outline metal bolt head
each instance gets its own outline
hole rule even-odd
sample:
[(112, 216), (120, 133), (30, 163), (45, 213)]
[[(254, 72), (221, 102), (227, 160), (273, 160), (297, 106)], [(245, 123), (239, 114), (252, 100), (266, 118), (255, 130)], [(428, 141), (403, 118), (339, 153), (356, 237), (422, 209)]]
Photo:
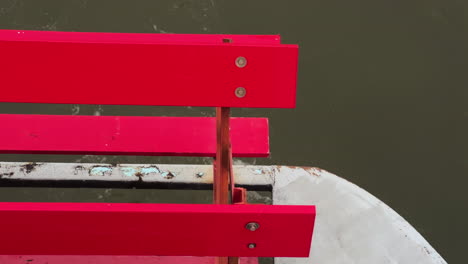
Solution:
[(238, 98), (243, 98), (246, 94), (246, 89), (243, 87), (238, 87), (237, 89), (236, 87), (235, 94)]
[(248, 246), (249, 249), (252, 249), (256, 248), (256, 244), (254, 243), (249, 243)]
[(246, 229), (251, 231), (255, 231), (259, 228), (259, 224), (255, 222), (250, 222), (248, 223), (247, 223), (245, 227)]
[(247, 61), (246, 58), (241, 56), (241, 57), (236, 58), (236, 59), (235, 63), (237, 67), (242, 68), (246, 66), (247, 65)]

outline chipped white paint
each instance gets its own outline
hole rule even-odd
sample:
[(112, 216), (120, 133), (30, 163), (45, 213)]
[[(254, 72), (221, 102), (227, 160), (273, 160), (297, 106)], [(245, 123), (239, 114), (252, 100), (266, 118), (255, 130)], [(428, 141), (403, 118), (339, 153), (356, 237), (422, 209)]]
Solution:
[[(446, 264), (444, 260), (412, 226), (393, 210), (375, 197), (357, 186), (335, 175), (317, 168), (310, 168), (275, 166), (257, 166), (235, 165), (236, 183), (248, 185), (273, 185), (273, 204), (299, 204), (308, 205), (313, 204), (317, 206), (317, 216), (310, 258), (276, 258), (275, 263), (287, 264), (300, 263), (361, 263), (365, 264), (386, 263), (413, 264)], [(85, 164), (42, 163), (38, 164), (12, 163), (0, 163), (0, 178), (24, 180), (90, 180), (113, 181), (133, 181), (187, 183), (212, 183), (213, 174), (211, 165), (131, 165)]]
[(153, 167), (145, 167), (141, 168), (141, 173), (144, 175), (148, 175), (152, 173), (160, 173), (159, 169), (155, 166)]
[(93, 166), (89, 172), (90, 175), (97, 176), (106, 176), (112, 174), (112, 168), (107, 166), (95, 166), (94, 168)]
[[(151, 182), (176, 183), (213, 184), (213, 167), (210, 165), (178, 165), (124, 164), (115, 165), (107, 164), (71, 163), (26, 163), (2, 162), (0, 165), (0, 178), (24, 180), (80, 180), (84, 181), (89, 180), (97, 181)], [(272, 167), (244, 166), (235, 166), (234, 169), (237, 184), (252, 185), (272, 185), (273, 181)]]

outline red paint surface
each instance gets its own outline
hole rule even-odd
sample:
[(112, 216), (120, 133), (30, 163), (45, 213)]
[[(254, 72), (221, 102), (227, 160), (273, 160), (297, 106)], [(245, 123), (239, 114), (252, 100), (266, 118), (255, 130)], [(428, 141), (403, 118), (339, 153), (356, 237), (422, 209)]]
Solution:
[(231, 43), (252, 44), (280, 44), (280, 35), (240, 35), (218, 34), (165, 34), (143, 33), (119, 33), (85, 32), (71, 32), (49, 31), (17, 30), (0, 30), (0, 41), (11, 41), (64, 42), (99, 43), (122, 43), (158, 44), (167, 43), (171, 44), (178, 43), (201, 44), (216, 44), (223, 43), (227, 40), (231, 40)]
[[(0, 263), (5, 264), (214, 264), (215, 260), (214, 257), (178, 257), (156, 256), (56, 256), (51, 256), (31, 255), (27, 256), (9, 255), (0, 256)], [(240, 264), (258, 264), (258, 258), (252, 257), (250, 258), (240, 258)]]
[[(60, 37), (47, 33), (20, 31), (0, 31), (0, 48), (2, 80), (2, 92), (0, 96), (0, 102), (88, 104), (139, 105), (247, 107), (295, 108), (296, 82), (298, 49), (296, 45), (282, 45), (270, 39), (256, 42), (246, 37), (239, 37), (246, 42), (221, 43), (199, 42), (200, 37), (187, 36), (187, 41), (182, 41), (183, 37), (176, 37), (170, 41), (162, 41), (165, 36), (159, 36), (160, 40), (153, 39), (148, 35), (136, 37), (132, 34), (114, 34), (110, 37), (96, 33), (57, 33)], [(235, 64), (235, 59), (240, 56), (247, 58), (247, 65), (243, 68), (238, 68)], [(239, 98), (234, 94), (236, 87), (244, 87), (247, 91), (245, 97)]]
[[(5, 255), (150, 255), (177, 256), (229, 256), (308, 257), (315, 218), (315, 206), (249, 205), (215, 205), (157, 204), (117, 204), (95, 203), (0, 203), (0, 254)], [(245, 224), (252, 221), (259, 223), (261, 227), (255, 231), (250, 231), (245, 228)], [(256, 243), (256, 249), (248, 249), (248, 243)]]
[[(61, 154), (97, 154), (120, 155), (168, 155), (191, 156), (205, 156), (214, 157), (216, 152), (216, 118), (204, 117), (141, 117), (107, 116), (77, 116), (0, 114), (0, 123), (4, 129), (0, 129), (0, 153), (38, 153)], [(268, 118), (231, 118), (231, 134), (234, 157), (265, 157), (269, 155), (269, 143)]]
[[(193, 106), (295, 108), (297, 64), (297, 45), (280, 45), (278, 36), (138, 34), (85, 33), (0, 30), (0, 48), (2, 80), (1, 102), (87, 104)], [(0, 203), (0, 255), (36, 255), (37, 260), (49, 263), (136, 263), (137, 258), (144, 263), (210, 263), (212, 258), (125, 257), (115, 256), (103, 261), (102, 255), (224, 256), (308, 257), (315, 218), (315, 206), (227, 205), (107, 204), (77, 203)], [(210, 118), (124, 117), (0, 115), (0, 122), (5, 129), (0, 130), (0, 152), (13, 153), (171, 155), (215, 156), (216, 148), (215, 119)], [(268, 142), (268, 124), (266, 119), (245, 118), (231, 120), (233, 155), (240, 157), (265, 156), (269, 153)], [(0, 263), (15, 263), (26, 256), (0, 256)], [(259, 222), (260, 228), (254, 232), (245, 229), (245, 224), (252, 221)], [(235, 65), (235, 59), (240, 56), (247, 58), (247, 66), (241, 69)], [(237, 87), (244, 87), (247, 92), (244, 98), (237, 98), (234, 92)], [(50, 256), (46, 255), (89, 255), (65, 260), (66, 256)], [(256, 243), (256, 249), (248, 249), (248, 243)]]

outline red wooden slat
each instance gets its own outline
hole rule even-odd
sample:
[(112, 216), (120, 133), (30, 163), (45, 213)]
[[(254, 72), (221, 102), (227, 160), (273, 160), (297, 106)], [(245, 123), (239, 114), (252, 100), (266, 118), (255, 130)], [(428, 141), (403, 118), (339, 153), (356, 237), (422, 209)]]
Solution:
[[(67, 256), (53, 255), (49, 256), (35, 255), (24, 256), (12, 255), (0, 255), (0, 263), (5, 264), (215, 264), (215, 257), (188, 257), (182, 256), (178, 257), (158, 256)], [(245, 258), (240, 258), (240, 264), (258, 264), (258, 258), (252, 257)]]
[[(222, 43), (218, 44), (182, 43), (148, 43), (139, 40), (135, 43), (126, 35), (122, 35), (122, 40), (94, 42), (90, 38), (86, 41), (39, 41), (35, 38), (28, 39), (28, 33), (19, 40), (11, 40), (5, 36), (0, 42), (0, 55), (3, 61), (0, 65), (2, 92), (0, 96), (0, 102), (96, 104), (202, 106), (295, 108), (295, 99), (298, 49), (296, 45)], [(235, 61), (240, 56), (247, 58), (247, 65), (242, 68), (237, 67)], [(235, 95), (235, 90), (239, 87), (245, 87), (246, 95), (240, 98)], [(0, 36), (5, 33), (0, 30)]]
[(119, 33), (75, 32), (45, 31), (19, 30), (0, 30), (0, 41), (12, 41), (65, 42), (94, 43), (127, 43), (134, 44), (138, 43), (143, 44), (160, 44), (167, 43), (172, 44), (176, 43), (207, 44), (216, 44), (228, 42), (239, 44), (280, 44), (280, 35), (241, 35), (219, 34), (171, 34), (137, 33)]
[[(216, 152), (216, 119), (209, 117), (143, 117), (109, 116), (76, 116), (0, 114), (0, 123), (3, 127), (0, 131), (0, 153), (37, 153), (60, 154), (95, 154), (118, 155), (160, 155), (201, 156), (214, 157)], [(231, 134), (234, 157), (265, 157), (269, 155), (269, 142), (268, 119), (264, 118), (231, 118)]]
[[(0, 254), (5, 255), (146, 255), (181, 256), (234, 256), (307, 257), (309, 253), (315, 217), (315, 206), (249, 205), (228, 205), (144, 204), (67, 203), (0, 203)], [(246, 230), (245, 225), (250, 222), (256, 222), (261, 226), (255, 231)], [(253, 243), (255, 248), (247, 247)]]

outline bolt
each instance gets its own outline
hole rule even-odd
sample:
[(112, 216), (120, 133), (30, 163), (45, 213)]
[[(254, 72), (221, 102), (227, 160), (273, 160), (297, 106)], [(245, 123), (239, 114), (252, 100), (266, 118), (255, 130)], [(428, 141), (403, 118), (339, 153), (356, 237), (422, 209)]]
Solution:
[(245, 96), (246, 94), (246, 89), (243, 87), (238, 87), (237, 89), (236, 87), (235, 94), (238, 98), (241, 98)]
[(250, 222), (246, 224), (245, 228), (251, 231), (255, 231), (259, 228), (259, 224), (255, 222)]
[(253, 249), (257, 246), (256, 245), (255, 243), (252, 243), (248, 244), (248, 246), (249, 249)]
[(245, 57), (240, 57), (236, 58), (236, 59), (235, 63), (237, 67), (242, 68), (246, 66), (247, 65), (247, 61)]

